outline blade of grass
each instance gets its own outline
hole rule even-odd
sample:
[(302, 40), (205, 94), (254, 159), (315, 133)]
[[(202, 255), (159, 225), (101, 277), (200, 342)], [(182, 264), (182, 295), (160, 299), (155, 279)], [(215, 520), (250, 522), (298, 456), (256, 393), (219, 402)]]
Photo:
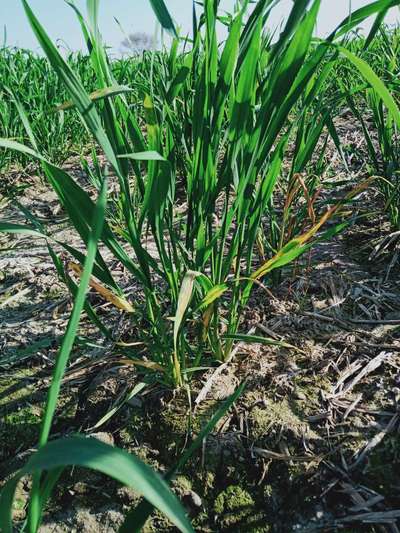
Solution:
[(150, 3), (156, 16), (162, 27), (174, 36), (177, 37), (177, 32), (171, 16), (165, 4), (164, 0), (150, 0)]
[[(90, 100), (94, 102), (97, 101), (122, 94), (131, 92), (134, 90), (129, 87), (121, 86), (112, 86), (97, 90), (89, 94)], [(71, 109), (75, 107), (75, 105), (72, 101), (68, 101), (56, 107), (55, 111), (59, 111)]]
[(241, 334), (237, 333), (238, 334), (224, 334), (222, 338), (234, 340), (247, 343), (259, 344), (275, 346), (292, 349), (299, 350), (296, 347), (284, 341), (276, 340), (260, 336), (254, 335)]
[[(185, 452), (172, 469), (167, 472), (164, 479), (168, 482), (172, 481), (177, 473), (181, 470), (198, 449), (203, 445), (203, 441), (212, 431), (221, 418), (224, 416), (244, 391), (246, 384), (244, 381), (238, 388), (222, 405), (203, 428), (192, 444)], [(154, 510), (154, 506), (149, 503), (144, 501), (138, 505), (139, 506), (128, 513), (120, 529), (120, 533), (139, 533)]]
[(180, 328), (186, 311), (191, 299), (195, 278), (202, 274), (194, 271), (188, 271), (185, 275), (180, 289), (176, 313), (174, 319), (174, 330), (173, 334), (174, 346), (174, 360), (175, 378), (178, 385), (182, 385), (181, 364), (178, 357), (178, 337)]
[[(13, 531), (11, 518), (14, 495), (17, 485), (22, 477), (31, 474), (37, 475), (44, 471), (52, 471), (69, 466), (78, 466), (95, 470), (104, 474), (136, 490), (141, 494), (155, 507), (164, 513), (179, 530), (185, 533), (193, 533), (193, 530), (183, 508), (164, 480), (159, 476), (148, 466), (133, 455), (95, 439), (79, 437), (71, 437), (49, 443), (33, 454), (24, 467), (6, 484), (1, 493), (0, 500), (0, 523), (3, 533), (9, 533)], [(45, 491), (47, 496), (50, 491)]]
[[(107, 180), (104, 180), (98, 199), (93, 216), (93, 228), (89, 238), (85, 263), (80, 285), (77, 292), (73, 308), (54, 368), (50, 388), (48, 392), (46, 404), (39, 440), (39, 448), (45, 445), (49, 437), (52, 423), (55, 413), (62, 380), (64, 375), (77, 333), (81, 315), (83, 309), (90, 280), (97, 252), (97, 244), (102, 232), (103, 228), (107, 198)], [(36, 531), (39, 523), (41, 514), (40, 501), (40, 481), (37, 475), (34, 480), (32, 488), (31, 503), (29, 510), (28, 521), (29, 526), (32, 531)]]
[(383, 101), (387, 108), (391, 113), (398, 127), (400, 128), (400, 111), (394, 99), (384, 83), (376, 74), (370, 66), (362, 59), (343, 47), (338, 47), (341, 53), (354, 65)]

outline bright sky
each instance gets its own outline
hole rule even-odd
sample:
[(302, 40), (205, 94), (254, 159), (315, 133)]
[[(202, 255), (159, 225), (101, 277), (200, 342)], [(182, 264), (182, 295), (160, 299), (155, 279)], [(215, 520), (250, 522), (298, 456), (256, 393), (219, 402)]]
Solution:
[[(106, 43), (110, 45), (117, 54), (120, 49), (120, 44), (124, 37), (114, 18), (119, 20), (126, 33), (143, 32), (154, 34), (156, 26), (155, 18), (151, 9), (149, 0), (102, 0), (100, 7), (101, 12), (100, 27)], [(53, 39), (60, 39), (67, 43), (71, 50), (84, 49), (84, 44), (76, 18), (71, 8), (62, 0), (30, 0), (30, 5)], [(3, 41), (3, 28), (6, 28), (7, 44), (38, 50), (38, 45), (27, 22), (20, 0), (0, 0), (0, 42)], [(334, 28), (348, 13), (350, 3), (353, 10), (368, 4), (372, 0), (323, 0), (317, 29), (319, 35), (324, 35)], [(191, 32), (191, 14), (192, 4), (191, 0), (165, 0), (176, 23), (181, 26), (184, 33)], [(287, 12), (293, 0), (282, 0), (281, 4), (276, 8), (271, 21), (271, 26), (278, 25)], [(399, 8), (393, 8), (387, 18), (389, 24), (395, 23), (399, 18)], [(221, 0), (221, 7), (229, 9), (234, 4), (234, 0)], [(76, 0), (76, 4), (85, 11), (85, 0)]]

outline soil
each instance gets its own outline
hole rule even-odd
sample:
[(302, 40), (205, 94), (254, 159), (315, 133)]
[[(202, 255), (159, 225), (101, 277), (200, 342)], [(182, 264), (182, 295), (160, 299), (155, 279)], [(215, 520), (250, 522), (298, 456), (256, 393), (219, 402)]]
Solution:
[[(253, 330), (259, 335), (284, 340), (295, 348), (258, 345), (239, 345), (234, 357), (219, 374), (214, 367), (193, 379), (190, 404), (186, 392), (174, 392), (155, 384), (133, 398), (102, 424), (98, 423), (144, 377), (136, 367), (122, 365), (114, 344), (103, 340), (85, 317), (81, 323), (80, 334), (64, 382), (53, 437), (81, 432), (133, 452), (161, 473), (172, 467), (202, 426), (244, 379), (247, 383), (244, 393), (172, 484), (190, 514), (196, 531), (225, 532), (399, 531), (400, 510), (400, 297), (399, 270), (390, 249), (372, 256), (376, 242), (389, 232), (383, 217), (376, 216), (362, 219), (347, 232), (319, 245), (267, 293), (260, 287), (254, 291), (241, 327), (243, 332)], [(0, 429), (0, 478), (5, 480), (23, 464), (35, 446), (52, 366), (72, 306), (68, 291), (58, 279), (43, 239), (0, 234), (0, 314), (1, 342), (0, 406), (2, 418)], [(138, 494), (94, 472), (75, 469), (64, 473), (45, 516), (41, 532), (115, 532), (127, 511), (140, 501)], [(45, 221), (53, 235), (79, 246), (79, 241), (69, 230), (53, 194), (34, 176), (29, 176), (28, 187), (18, 192), (17, 200)], [(93, 293), (88, 297), (99, 314), (103, 313), (112, 332), (130, 331), (127, 319)], [(18, 488), (14, 516), (21, 524), (25, 516), (30, 481), (25, 478)], [(165, 518), (155, 512), (144, 531), (175, 531)], [(16, 222), (22, 220), (15, 205), (3, 199), (3, 217)], [(367, 171), (359, 160), (352, 160), (351, 183)], [(359, 202), (373, 211), (376, 194), (368, 191)], [(130, 294), (129, 278), (121, 270), (120, 280)], [(330, 169), (336, 180), (344, 169)], [(205, 397), (200, 403), (194, 403), (200, 392)], [(345, 130), (351, 142), (352, 129)]]

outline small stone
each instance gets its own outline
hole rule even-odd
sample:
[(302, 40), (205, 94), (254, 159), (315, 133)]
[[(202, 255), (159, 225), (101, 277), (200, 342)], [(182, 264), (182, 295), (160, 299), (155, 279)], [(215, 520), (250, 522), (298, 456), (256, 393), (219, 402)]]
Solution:
[(295, 390), (293, 394), (294, 399), (300, 400), (304, 401), (307, 400), (307, 396), (301, 391), (299, 390)]
[(112, 434), (104, 432), (97, 432), (99, 433), (94, 433), (89, 436), (93, 438), (94, 438), (104, 443), (109, 445), (114, 446), (114, 438)]
[(125, 503), (132, 503), (136, 502), (140, 500), (140, 494), (132, 488), (125, 486), (118, 488), (117, 494), (120, 499)]
[(109, 527), (109, 531), (116, 531), (122, 523), (123, 521), (123, 515), (121, 512), (114, 510), (110, 509), (112, 510), (108, 510), (102, 518), (102, 523), (106, 522), (107, 523)]
[(196, 507), (201, 507), (202, 505), (202, 500), (200, 496), (196, 493), (194, 491), (190, 490), (188, 493), (193, 503)]
[(74, 484), (73, 489), (71, 492), (75, 494), (79, 494), (82, 495), (88, 492), (89, 490), (86, 484), (82, 482), (78, 482)]
[(298, 365), (293, 361), (289, 361), (287, 364), (286, 368), (289, 372), (294, 373), (298, 372), (300, 369)]

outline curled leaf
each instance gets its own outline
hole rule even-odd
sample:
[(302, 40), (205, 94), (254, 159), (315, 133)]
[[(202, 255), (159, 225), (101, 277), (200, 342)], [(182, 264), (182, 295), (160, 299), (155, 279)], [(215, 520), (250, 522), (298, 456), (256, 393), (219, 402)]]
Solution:
[[(129, 87), (123, 86), (114, 86), (112, 87), (108, 87), (101, 89), (95, 91), (88, 95), (90, 99), (93, 102), (106, 98), (133, 91)], [(55, 111), (62, 111), (70, 109), (76, 106), (74, 104), (72, 101), (67, 101), (60, 105), (55, 108)]]
[[(90, 287), (91, 287), (106, 300), (111, 303), (116, 307), (126, 312), (131, 313), (135, 311), (131, 304), (124, 299), (116, 295), (111, 291), (96, 281), (92, 277), (89, 282)], [(68, 267), (80, 278), (82, 274), (82, 268), (77, 263), (69, 262)]]

